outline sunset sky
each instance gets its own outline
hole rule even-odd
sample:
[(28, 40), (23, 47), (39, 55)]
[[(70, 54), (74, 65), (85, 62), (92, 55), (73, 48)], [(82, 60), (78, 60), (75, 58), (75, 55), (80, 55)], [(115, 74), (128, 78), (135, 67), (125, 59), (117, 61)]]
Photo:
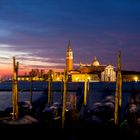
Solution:
[(140, 71), (140, 0), (0, 0), (0, 75), (4, 74), (8, 74), (12, 72), (12, 57), (15, 55), (20, 64), (20, 72), (28, 71), (32, 68), (49, 69), (51, 68), (57, 70), (63, 69), (65, 66), (65, 54), (67, 46), (69, 40), (71, 40), (72, 49), (74, 54), (74, 63), (77, 64), (81, 61), (83, 63), (91, 63), (95, 55), (101, 64), (111, 64), (116, 66), (118, 49), (121, 49), (122, 53), (122, 68), (128, 70), (133, 70)]

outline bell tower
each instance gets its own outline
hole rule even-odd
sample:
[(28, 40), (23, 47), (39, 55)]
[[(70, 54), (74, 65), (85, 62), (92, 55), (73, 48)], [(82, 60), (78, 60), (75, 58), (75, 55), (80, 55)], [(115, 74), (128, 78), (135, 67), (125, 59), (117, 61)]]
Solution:
[(66, 53), (66, 70), (69, 71), (73, 69), (73, 52), (72, 52), (70, 40), (69, 40)]

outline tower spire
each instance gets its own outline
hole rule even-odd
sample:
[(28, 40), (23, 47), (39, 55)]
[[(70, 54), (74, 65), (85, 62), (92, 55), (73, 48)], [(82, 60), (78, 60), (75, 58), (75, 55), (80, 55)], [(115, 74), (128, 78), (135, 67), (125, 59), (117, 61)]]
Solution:
[(69, 39), (67, 49), (70, 50), (71, 50), (71, 43)]
[(95, 55), (94, 60), (95, 62), (97, 59)]
[(73, 53), (71, 48), (71, 44), (70, 40), (69, 40), (66, 53), (66, 70), (69, 71), (73, 69)]

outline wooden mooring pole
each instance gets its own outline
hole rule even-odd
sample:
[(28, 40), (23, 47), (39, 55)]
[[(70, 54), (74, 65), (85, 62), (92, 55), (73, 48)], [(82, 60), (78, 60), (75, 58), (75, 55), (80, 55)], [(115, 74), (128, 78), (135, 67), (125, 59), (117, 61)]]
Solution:
[(86, 108), (87, 102), (87, 80), (85, 78), (84, 85), (84, 108)]
[(114, 123), (116, 127), (118, 126), (120, 117), (120, 112), (121, 114), (120, 110), (122, 106), (122, 82), (121, 67), (121, 52), (119, 49), (118, 56), (118, 67), (117, 71), (116, 86), (115, 100), (115, 104), (114, 117)]
[(52, 80), (51, 69), (48, 74), (48, 106), (52, 105), (51, 104), (51, 100), (52, 88)]
[(88, 78), (87, 83), (87, 94), (89, 94), (90, 90), (90, 80)]
[(66, 101), (67, 87), (67, 72), (65, 68), (64, 72), (63, 85), (63, 91), (62, 104), (62, 128), (64, 128), (65, 122), (65, 117), (66, 105)]
[(32, 99), (33, 93), (32, 92), (33, 80), (32, 76), (30, 76), (30, 104), (32, 107)]
[(87, 94), (88, 88), (87, 75), (85, 75), (84, 88), (84, 119), (86, 117), (87, 107)]
[(13, 77), (12, 92), (12, 101), (13, 109), (12, 118), (13, 120), (17, 120), (18, 118), (18, 113), (19, 115), (18, 110), (18, 71), (19, 63), (17, 62), (16, 64), (15, 57), (13, 57)]

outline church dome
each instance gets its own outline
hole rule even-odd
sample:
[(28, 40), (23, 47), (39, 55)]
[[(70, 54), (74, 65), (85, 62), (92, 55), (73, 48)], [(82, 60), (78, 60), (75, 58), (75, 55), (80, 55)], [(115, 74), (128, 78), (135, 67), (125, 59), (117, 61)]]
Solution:
[(96, 57), (95, 57), (92, 63), (92, 66), (99, 66), (100, 65), (99, 62)]

